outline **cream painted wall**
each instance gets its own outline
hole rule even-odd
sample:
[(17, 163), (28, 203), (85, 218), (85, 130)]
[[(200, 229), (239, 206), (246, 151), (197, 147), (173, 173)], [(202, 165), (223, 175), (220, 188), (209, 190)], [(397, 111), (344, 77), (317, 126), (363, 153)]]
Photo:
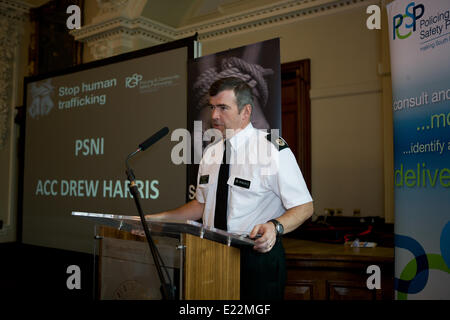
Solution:
[(273, 38), (280, 37), (281, 54), (281, 63), (311, 58), (311, 118), (312, 150), (312, 194), (315, 201), (315, 214), (323, 214), (325, 208), (343, 208), (343, 215), (353, 215), (353, 209), (361, 209), (361, 216), (384, 216), (383, 147), (383, 128), (381, 102), (381, 79), (378, 75), (377, 70), (379, 59), (379, 31), (369, 31), (366, 27), (365, 5), (340, 12), (307, 19), (279, 26), (269, 27), (261, 30), (234, 35), (225, 38), (202, 41), (204, 55)]
[(381, 114), (380, 105), (380, 95), (376, 93), (355, 96), (351, 95), (314, 101), (312, 105), (312, 182), (316, 213), (320, 214), (324, 212), (324, 208), (342, 208), (344, 215), (352, 215), (354, 209), (361, 209), (361, 216), (383, 216), (384, 207), (383, 196), (383, 176), (382, 163), (383, 159)]

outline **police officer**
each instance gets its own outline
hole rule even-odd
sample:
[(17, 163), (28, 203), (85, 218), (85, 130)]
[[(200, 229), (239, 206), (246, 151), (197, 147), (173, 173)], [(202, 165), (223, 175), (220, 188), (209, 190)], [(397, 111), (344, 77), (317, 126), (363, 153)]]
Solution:
[(198, 177), (196, 198), (177, 209), (158, 214), (162, 218), (175, 218), (197, 220), (203, 217), (203, 224), (235, 233), (247, 233), (252, 238), (256, 239), (254, 247), (241, 248), (241, 299), (283, 299), (286, 279), (286, 272), (284, 251), (281, 240), (281, 235), (293, 231), (312, 215), (313, 211), (312, 199), (293, 154), (284, 140), (254, 128), (250, 122), (253, 100), (251, 88), (239, 78), (229, 77), (218, 80), (212, 84), (209, 90), (212, 126), (221, 132), (224, 138), (207, 149), (200, 163)]

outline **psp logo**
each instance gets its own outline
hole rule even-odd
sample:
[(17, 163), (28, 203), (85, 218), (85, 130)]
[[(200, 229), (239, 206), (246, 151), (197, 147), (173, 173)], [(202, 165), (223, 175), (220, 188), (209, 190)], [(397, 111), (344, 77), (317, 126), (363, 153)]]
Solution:
[[(393, 39), (395, 40), (397, 36), (400, 39), (405, 39), (409, 37), (412, 33), (416, 31), (416, 21), (422, 17), (425, 11), (424, 5), (420, 4), (416, 5), (415, 2), (410, 2), (407, 6), (405, 10), (405, 15), (398, 14), (393, 17)], [(400, 28), (402, 25), (405, 21), (405, 29), (414, 29), (408, 33), (404, 34), (400, 34)], [(410, 19), (411, 23), (408, 23)]]
[(143, 76), (139, 74), (135, 73), (130, 77), (126, 77), (125, 82), (125, 87), (129, 88), (133, 88), (136, 87), (143, 78)]

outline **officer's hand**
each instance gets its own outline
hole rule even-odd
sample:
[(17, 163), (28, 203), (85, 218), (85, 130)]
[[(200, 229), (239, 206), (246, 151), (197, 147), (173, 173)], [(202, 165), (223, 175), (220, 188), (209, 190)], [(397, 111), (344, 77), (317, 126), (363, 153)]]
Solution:
[(249, 236), (251, 238), (255, 238), (258, 233), (262, 236), (256, 240), (255, 239), (255, 244), (254, 249), (259, 252), (263, 253), (268, 252), (272, 249), (275, 244), (276, 240), (276, 232), (274, 224), (270, 222), (267, 223), (256, 225), (253, 229)]
[[(147, 221), (150, 217), (151, 220), (156, 220), (163, 219), (164, 217), (163, 213), (158, 213), (160, 214), (153, 214), (145, 215), (145, 218)], [(131, 234), (143, 237), (145, 237), (145, 233), (143, 229), (132, 229), (131, 232)]]
[(131, 234), (143, 237), (145, 237), (145, 233), (144, 230), (140, 229), (142, 230), (136, 229), (132, 229), (131, 232)]

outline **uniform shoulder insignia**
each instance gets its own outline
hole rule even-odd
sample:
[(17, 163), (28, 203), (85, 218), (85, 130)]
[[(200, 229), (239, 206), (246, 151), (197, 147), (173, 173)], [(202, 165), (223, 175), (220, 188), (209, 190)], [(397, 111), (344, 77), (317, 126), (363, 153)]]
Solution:
[(274, 144), (275, 147), (280, 151), (286, 148), (290, 148), (289, 147), (286, 141), (281, 137), (276, 138), (271, 136), (271, 134), (268, 134), (266, 137), (267, 140)]

